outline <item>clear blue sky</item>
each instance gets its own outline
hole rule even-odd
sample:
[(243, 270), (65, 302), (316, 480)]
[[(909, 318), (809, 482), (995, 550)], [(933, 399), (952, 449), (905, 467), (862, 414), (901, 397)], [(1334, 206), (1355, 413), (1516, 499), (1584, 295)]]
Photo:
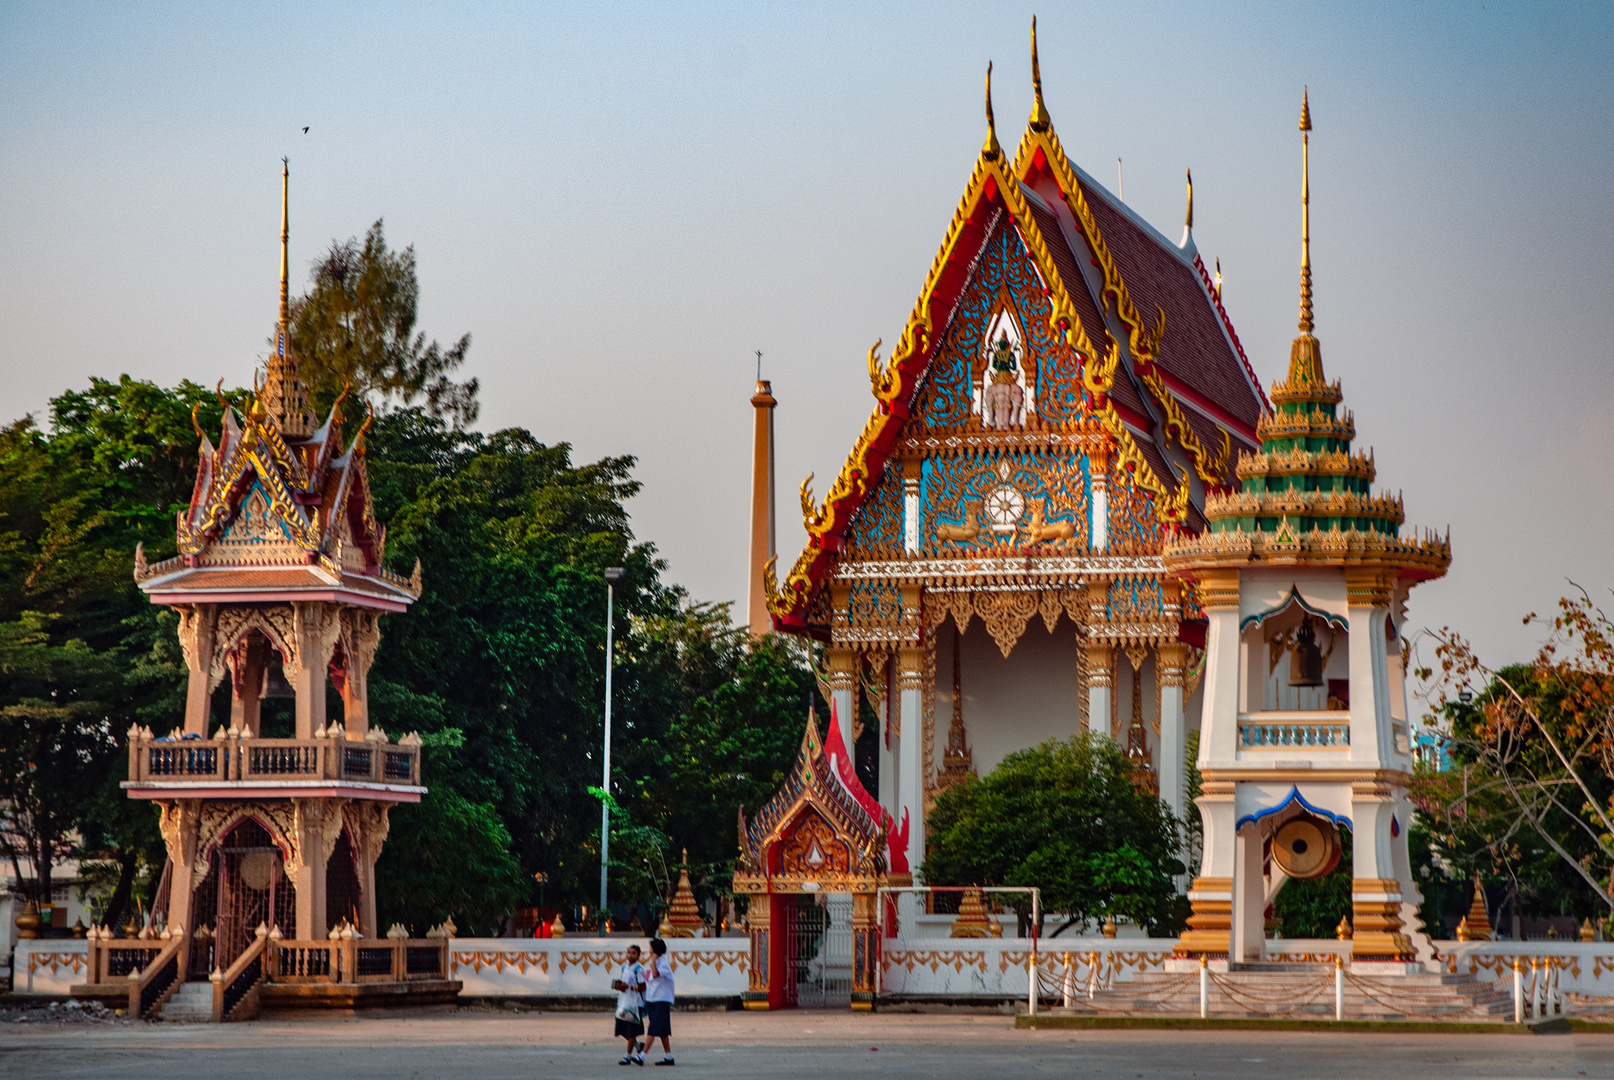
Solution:
[(761, 348), (779, 400), (782, 563), (802, 542), (793, 489), (808, 471), (833, 476), (870, 408), (863, 355), (875, 338), (895, 339), (945, 230), (984, 134), (979, 90), (986, 61), (995, 60), (1000, 137), (1012, 146), (1030, 106), (1027, 24), (1038, 12), (1047, 103), (1072, 157), (1107, 184), (1124, 157), (1127, 201), (1173, 238), (1181, 227), (1184, 166), (1196, 174), (1196, 241), (1225, 270), (1227, 307), (1263, 380), (1280, 375), (1295, 331), (1300, 89), (1309, 83), (1313, 108), (1313, 223), (1319, 336), (1385, 486), (1405, 493), (1409, 524), (1452, 528), (1453, 572), (1413, 594), (1413, 624), (1461, 626), (1496, 663), (1527, 656), (1536, 637), (1519, 616), (1551, 605), (1572, 577), (1606, 598), (1614, 580), (1614, 209), (1614, 6), (1534, 4), (1014, 4), (639, 5), (4, 5), (0, 26), (0, 416), (17, 417), (92, 375), (246, 384), (275, 314), (279, 157), (291, 155), (293, 266), (383, 216), (392, 242), (417, 245), (423, 292), (421, 329), (445, 341), (472, 332), (469, 372), (483, 380), (483, 429), (519, 424), (587, 459), (626, 452), (641, 459), (634, 522), (697, 599), (743, 599), (752, 351)]

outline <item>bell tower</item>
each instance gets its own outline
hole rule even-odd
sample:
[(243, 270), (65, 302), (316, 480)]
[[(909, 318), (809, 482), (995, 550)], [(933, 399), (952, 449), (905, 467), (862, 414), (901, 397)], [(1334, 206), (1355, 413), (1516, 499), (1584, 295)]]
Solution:
[(1163, 558), (1170, 574), (1196, 583), (1208, 620), (1204, 707), (1199, 755), (1205, 835), (1202, 868), (1189, 893), (1194, 912), (1177, 952), (1254, 963), (1264, 958), (1264, 912), (1287, 880), (1323, 877), (1341, 863), (1341, 830), (1352, 835), (1352, 961), (1403, 966), (1431, 955), (1415, 911), (1421, 899), (1410, 871), (1406, 835), (1413, 811), (1406, 789), (1413, 769), (1401, 639), (1408, 593), (1414, 584), (1443, 576), (1450, 562), (1449, 542), (1435, 536), (1401, 538), (1401, 499), (1372, 491), (1375, 469), (1372, 453), (1353, 452), (1354, 418), (1340, 413), (1341, 383), (1326, 381), (1314, 326), (1309, 238), (1309, 100), (1303, 99), (1300, 126), (1303, 138), (1301, 307), (1286, 379), (1272, 386), (1273, 410), (1258, 423), (1261, 451), (1238, 456), (1239, 491), (1206, 498), (1207, 531), (1168, 542)]

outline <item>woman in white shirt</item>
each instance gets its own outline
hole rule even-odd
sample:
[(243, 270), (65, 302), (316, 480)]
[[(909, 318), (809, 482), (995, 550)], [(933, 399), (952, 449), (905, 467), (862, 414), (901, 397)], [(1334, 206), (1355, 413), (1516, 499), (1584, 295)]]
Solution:
[(644, 997), (648, 1023), (645, 1051), (648, 1052), (657, 1036), (661, 1038), (665, 1057), (654, 1064), (660, 1066), (671, 1066), (675, 1064), (670, 1047), (670, 1011), (675, 998), (674, 978), (669, 961), (666, 942), (659, 938), (651, 938), (650, 943), (652, 957), (644, 969), (645, 984)]

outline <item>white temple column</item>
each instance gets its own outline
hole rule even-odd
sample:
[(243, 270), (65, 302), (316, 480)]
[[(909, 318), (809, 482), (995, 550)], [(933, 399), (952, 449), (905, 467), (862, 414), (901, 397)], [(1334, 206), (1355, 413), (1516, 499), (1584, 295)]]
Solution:
[[(898, 713), (901, 734), (898, 746), (898, 799), (897, 826), (900, 830), (905, 814), (908, 824), (908, 857), (910, 872), (917, 874), (924, 857), (924, 742), (922, 684), (926, 652), (925, 647), (904, 647), (899, 651), (897, 665)], [(916, 928), (915, 917), (922, 908), (915, 894), (904, 894), (899, 901), (899, 934), (912, 937)]]
[(912, 477), (905, 474), (904, 483), (904, 551), (908, 554), (918, 554), (921, 549), (921, 520), (920, 479), (916, 472)]
[(852, 649), (833, 647), (826, 652), (829, 685), (841, 738), (849, 755), (855, 763), (855, 745), (854, 728), (856, 717), (856, 697), (859, 657)]
[(1104, 551), (1107, 547), (1108, 518), (1107, 489), (1108, 447), (1101, 449), (1090, 449), (1088, 458), (1091, 486), (1090, 515), (1090, 547), (1095, 552)]
[(1088, 721), (1090, 730), (1107, 736), (1112, 736), (1111, 723), (1114, 665), (1114, 645), (1107, 643), (1090, 641), (1087, 646), (1088, 704)]
[(1185, 739), (1183, 705), (1185, 646), (1177, 642), (1160, 645), (1156, 651), (1156, 676), (1160, 681), (1160, 737), (1157, 773), (1162, 799), (1180, 821), (1184, 820), (1185, 800)]
[(1234, 846), (1234, 870), (1232, 896), (1230, 959), (1235, 962), (1259, 962), (1264, 956), (1264, 920), (1266, 895), (1263, 871), (1264, 861), (1264, 840), (1258, 828), (1251, 826), (1237, 834)]

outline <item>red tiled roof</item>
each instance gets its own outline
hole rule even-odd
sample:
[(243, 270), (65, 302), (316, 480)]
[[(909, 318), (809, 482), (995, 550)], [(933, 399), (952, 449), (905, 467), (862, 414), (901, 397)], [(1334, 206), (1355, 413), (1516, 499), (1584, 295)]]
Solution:
[(1193, 267), (1110, 202), (1109, 195), (1094, 185), (1080, 181), (1085, 199), (1137, 310), (1146, 323), (1152, 324), (1160, 308), (1166, 312), (1166, 323), (1157, 361), (1164, 370), (1253, 431), (1263, 409), (1243, 363), (1228, 341), (1211, 300)]

